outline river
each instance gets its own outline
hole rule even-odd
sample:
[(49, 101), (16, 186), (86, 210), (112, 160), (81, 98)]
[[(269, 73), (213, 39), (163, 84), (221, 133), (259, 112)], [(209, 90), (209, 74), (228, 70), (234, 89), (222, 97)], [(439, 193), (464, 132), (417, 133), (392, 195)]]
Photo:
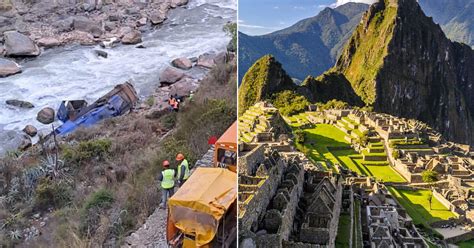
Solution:
[[(102, 49), (98, 46), (87, 46), (73, 45), (45, 50), (39, 57), (20, 63), (23, 72), (19, 74), (5, 78), (0, 78), (0, 154), (12, 148), (8, 141), (12, 136), (14, 132), (19, 132), (29, 123), (41, 130), (50, 128), (36, 121), (36, 114), (44, 107), (58, 108), (62, 100), (85, 99), (90, 103), (109, 91), (117, 84), (131, 79), (140, 96), (148, 96), (158, 83), (160, 72), (170, 65), (171, 60), (178, 57), (196, 57), (207, 52), (218, 52), (224, 50), (230, 39), (223, 30), (224, 24), (230, 21), (236, 22), (236, 0), (191, 0), (186, 7), (172, 10), (168, 13), (168, 19), (154, 30), (143, 34), (143, 44), (147, 49), (141, 49), (130, 46), (121, 45), (112, 49), (104, 49), (108, 54), (108, 58), (98, 57), (93, 50)], [(7, 99), (16, 99), (28, 101), (34, 104), (36, 108), (28, 109), (19, 109), (5, 104)]]

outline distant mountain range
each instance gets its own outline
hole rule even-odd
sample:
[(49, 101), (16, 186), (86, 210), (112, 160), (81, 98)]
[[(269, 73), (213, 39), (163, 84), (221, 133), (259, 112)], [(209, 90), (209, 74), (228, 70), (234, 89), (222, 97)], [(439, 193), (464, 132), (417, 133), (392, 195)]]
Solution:
[(474, 48), (474, 0), (418, 0), (419, 3), (427, 16), (433, 17), (434, 22), (440, 24), (447, 37), (454, 41), (462, 42), (469, 45)]
[(288, 89), (293, 89), (306, 97), (313, 102), (324, 102), (330, 99), (339, 99), (355, 105), (373, 106), (374, 111), (388, 113), (399, 117), (412, 118), (423, 121), (439, 131), (449, 140), (474, 145), (474, 60), (474, 52), (470, 46), (449, 40), (441, 28), (425, 15), (416, 0), (379, 0), (366, 11), (351, 36), (346, 43), (334, 67), (331, 68), (316, 78), (308, 76), (300, 86), (290, 83), (289, 77), (280, 64), (270, 56), (266, 56), (257, 61), (244, 76), (239, 92), (239, 107), (243, 110), (254, 102), (265, 99), (277, 92)]
[(308, 18), (300, 21), (290, 27), (266, 35), (256, 36), (249, 36), (239, 32), (239, 83), (245, 73), (256, 60), (267, 54), (272, 54), (276, 59), (282, 63), (285, 69), (291, 77), (302, 80), (309, 75), (318, 75), (333, 66), (343, 46), (360, 20), (363, 13), (368, 9), (368, 5), (359, 3), (348, 3), (335, 8), (326, 8), (314, 17)]

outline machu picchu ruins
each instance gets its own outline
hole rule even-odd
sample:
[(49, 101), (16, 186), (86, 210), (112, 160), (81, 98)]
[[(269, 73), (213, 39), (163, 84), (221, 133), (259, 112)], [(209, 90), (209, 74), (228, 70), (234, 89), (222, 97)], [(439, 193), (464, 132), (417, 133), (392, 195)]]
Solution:
[[(239, 119), (239, 243), (244, 247), (407, 247), (420, 248), (451, 244), (474, 238), (474, 175), (473, 150), (469, 146), (446, 141), (443, 136), (422, 122), (358, 109), (320, 109), (316, 106), (310, 106), (306, 112), (290, 116), (284, 116), (268, 102), (259, 102), (247, 110)], [(434, 178), (430, 181), (425, 180), (424, 171), (433, 172)]]

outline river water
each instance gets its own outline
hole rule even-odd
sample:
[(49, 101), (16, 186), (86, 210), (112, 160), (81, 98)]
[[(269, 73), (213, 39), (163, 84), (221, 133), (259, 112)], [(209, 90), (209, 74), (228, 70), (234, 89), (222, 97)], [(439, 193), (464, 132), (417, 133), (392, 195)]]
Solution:
[[(102, 58), (97, 56), (94, 51), (101, 48), (97, 46), (88, 46), (72, 45), (46, 50), (38, 57), (20, 64), (24, 72), (5, 78), (0, 78), (0, 155), (8, 149), (7, 138), (12, 135), (12, 130), (18, 132), (28, 124), (32, 124), (40, 130), (50, 128), (36, 121), (36, 115), (38, 111), (47, 106), (57, 109), (62, 100), (84, 99), (91, 103), (95, 100), (109, 91), (117, 84), (131, 79), (140, 96), (147, 96), (158, 82), (160, 72), (170, 65), (171, 60), (178, 57), (196, 57), (207, 52), (218, 52), (224, 50), (230, 39), (223, 30), (224, 24), (230, 21), (236, 22), (236, 0), (191, 0), (187, 6), (170, 11), (168, 18), (165, 22), (153, 31), (143, 34), (143, 44), (147, 49), (140, 49), (133, 46), (121, 46), (105, 50), (108, 54), (108, 58)], [(28, 101), (36, 106), (32, 109), (20, 109), (4, 104), (7, 99), (16, 99)]]

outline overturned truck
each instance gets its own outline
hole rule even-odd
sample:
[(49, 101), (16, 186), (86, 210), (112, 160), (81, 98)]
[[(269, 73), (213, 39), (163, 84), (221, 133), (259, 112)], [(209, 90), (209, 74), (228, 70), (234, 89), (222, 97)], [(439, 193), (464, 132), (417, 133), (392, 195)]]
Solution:
[(138, 96), (132, 84), (128, 82), (117, 85), (114, 89), (109, 92), (90, 105), (88, 105), (86, 101), (82, 100), (68, 101), (63, 101), (58, 111), (57, 116), (64, 124), (55, 129), (54, 133), (58, 135), (65, 135), (74, 131), (79, 127), (89, 127), (105, 119), (122, 115), (127, 113), (132, 110), (135, 105), (138, 101)]

